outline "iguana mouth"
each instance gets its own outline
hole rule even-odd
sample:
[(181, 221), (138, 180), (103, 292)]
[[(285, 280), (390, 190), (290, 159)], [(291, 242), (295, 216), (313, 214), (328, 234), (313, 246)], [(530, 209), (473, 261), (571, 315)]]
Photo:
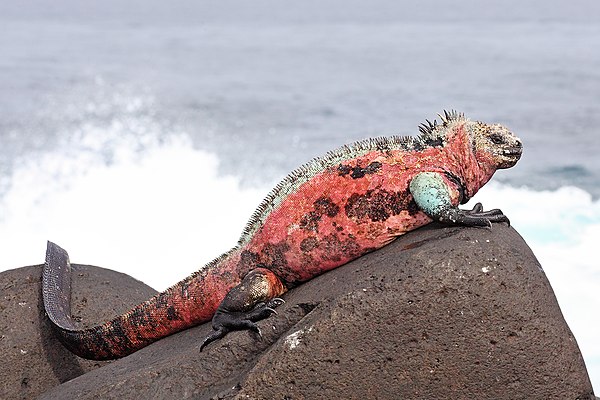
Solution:
[(522, 154), (522, 147), (510, 147), (512, 148), (504, 149), (503, 151), (503, 155), (513, 157), (520, 157)]

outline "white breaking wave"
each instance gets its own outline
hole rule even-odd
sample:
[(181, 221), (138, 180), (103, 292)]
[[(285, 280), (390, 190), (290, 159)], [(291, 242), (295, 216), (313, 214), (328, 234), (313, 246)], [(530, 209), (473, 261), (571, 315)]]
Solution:
[(73, 135), (70, 143), (64, 143), (52, 152), (43, 153), (20, 160), (13, 170), (8, 190), (0, 200), (0, 271), (44, 262), (46, 240), (54, 241), (68, 250), (72, 262), (96, 265), (124, 272), (160, 290), (180, 280), (235, 245), (247, 220), (268, 189), (243, 188), (236, 177), (218, 175), (219, 160), (214, 154), (194, 149), (185, 135), (170, 135), (167, 139), (157, 140), (160, 134), (151, 130), (131, 133), (132, 127), (117, 120), (101, 126), (87, 125)]
[[(237, 177), (218, 175), (218, 156), (194, 149), (184, 134), (169, 136), (168, 140), (155, 140), (156, 132), (139, 132), (135, 135), (123, 135), (123, 124), (114, 122), (102, 128), (87, 125), (75, 138), (76, 146), (70, 145), (20, 161), (13, 170), (8, 190), (0, 201), (0, 271), (44, 262), (46, 240), (54, 241), (68, 250), (73, 262), (97, 265), (126, 273), (161, 291), (199, 268), (207, 262), (234, 246), (248, 218), (270, 188), (245, 188)], [(492, 183), (484, 187), (471, 202), (481, 201), (485, 208), (502, 208), (536, 254), (554, 289), (564, 314), (579, 343), (593, 381), (600, 376), (600, 344), (597, 339), (600, 322), (595, 316), (600, 306), (600, 273), (597, 244), (600, 240), (600, 203), (580, 188), (564, 187), (555, 191), (537, 191)], [(100, 149), (111, 147), (111, 162), (107, 163)]]

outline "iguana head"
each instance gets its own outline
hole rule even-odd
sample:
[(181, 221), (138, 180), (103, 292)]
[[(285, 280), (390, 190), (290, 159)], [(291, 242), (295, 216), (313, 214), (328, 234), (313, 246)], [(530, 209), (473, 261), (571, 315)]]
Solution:
[[(522, 143), (512, 132), (502, 125), (469, 120), (463, 114), (456, 111), (444, 111), (443, 114), (438, 114), (441, 120), (440, 125), (436, 120), (432, 122), (428, 120), (418, 127), (421, 133), (420, 140), (428, 146), (443, 146), (454, 137), (463, 142), (465, 137), (455, 136), (460, 132), (467, 133), (471, 151), (480, 165), (484, 165), (492, 170), (509, 168), (515, 165), (522, 155)], [(461, 127), (466, 129), (455, 129)]]
[(488, 124), (478, 121), (468, 121), (467, 126), (471, 139), (473, 151), (478, 162), (494, 165), (496, 169), (502, 169), (509, 168), (515, 165), (520, 158), (522, 153), (522, 144), (519, 138), (515, 136), (512, 132), (505, 127), (499, 124)]

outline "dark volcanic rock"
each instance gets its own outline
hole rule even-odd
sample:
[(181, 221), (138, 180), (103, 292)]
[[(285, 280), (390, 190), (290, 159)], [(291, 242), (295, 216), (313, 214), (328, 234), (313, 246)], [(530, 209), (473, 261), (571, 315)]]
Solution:
[[(1, 356), (0, 371), (0, 399), (31, 399), (53, 387), (108, 363), (84, 360), (71, 354), (54, 336), (49, 322), (43, 310), (41, 295), (41, 266), (29, 266), (0, 273), (0, 352)], [(91, 324), (104, 321), (147, 299), (156, 293), (152, 288), (124, 274), (101, 268), (74, 264), (72, 301), (74, 315)]]
[(199, 344), (211, 327), (207, 324), (170, 336), (130, 356), (90, 372), (47, 392), (43, 399), (149, 398), (352, 399), (591, 399), (593, 395), (587, 372), (575, 340), (563, 318), (549, 283), (530, 249), (512, 228), (497, 224), (491, 230), (433, 225), (406, 235), (389, 246), (312, 280), (289, 292), (278, 315), (260, 323), (265, 338), (258, 340), (248, 332), (236, 332), (198, 352)]

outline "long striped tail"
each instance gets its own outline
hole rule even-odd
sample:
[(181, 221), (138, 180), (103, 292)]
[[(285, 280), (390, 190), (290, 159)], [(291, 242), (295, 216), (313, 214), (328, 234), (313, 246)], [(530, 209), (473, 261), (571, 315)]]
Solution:
[(240, 281), (238, 273), (223, 273), (222, 269), (217, 267), (232, 268), (235, 263), (230, 263), (232, 252), (226, 253), (199, 271), (163, 292), (140, 304), (129, 311), (101, 325), (85, 329), (79, 328), (71, 316), (71, 267), (67, 252), (52, 242), (48, 242), (42, 281), (43, 298), (45, 310), (63, 344), (72, 352), (83, 358), (101, 360), (120, 358), (132, 353), (161, 338), (206, 321), (210, 320), (225, 294)]

